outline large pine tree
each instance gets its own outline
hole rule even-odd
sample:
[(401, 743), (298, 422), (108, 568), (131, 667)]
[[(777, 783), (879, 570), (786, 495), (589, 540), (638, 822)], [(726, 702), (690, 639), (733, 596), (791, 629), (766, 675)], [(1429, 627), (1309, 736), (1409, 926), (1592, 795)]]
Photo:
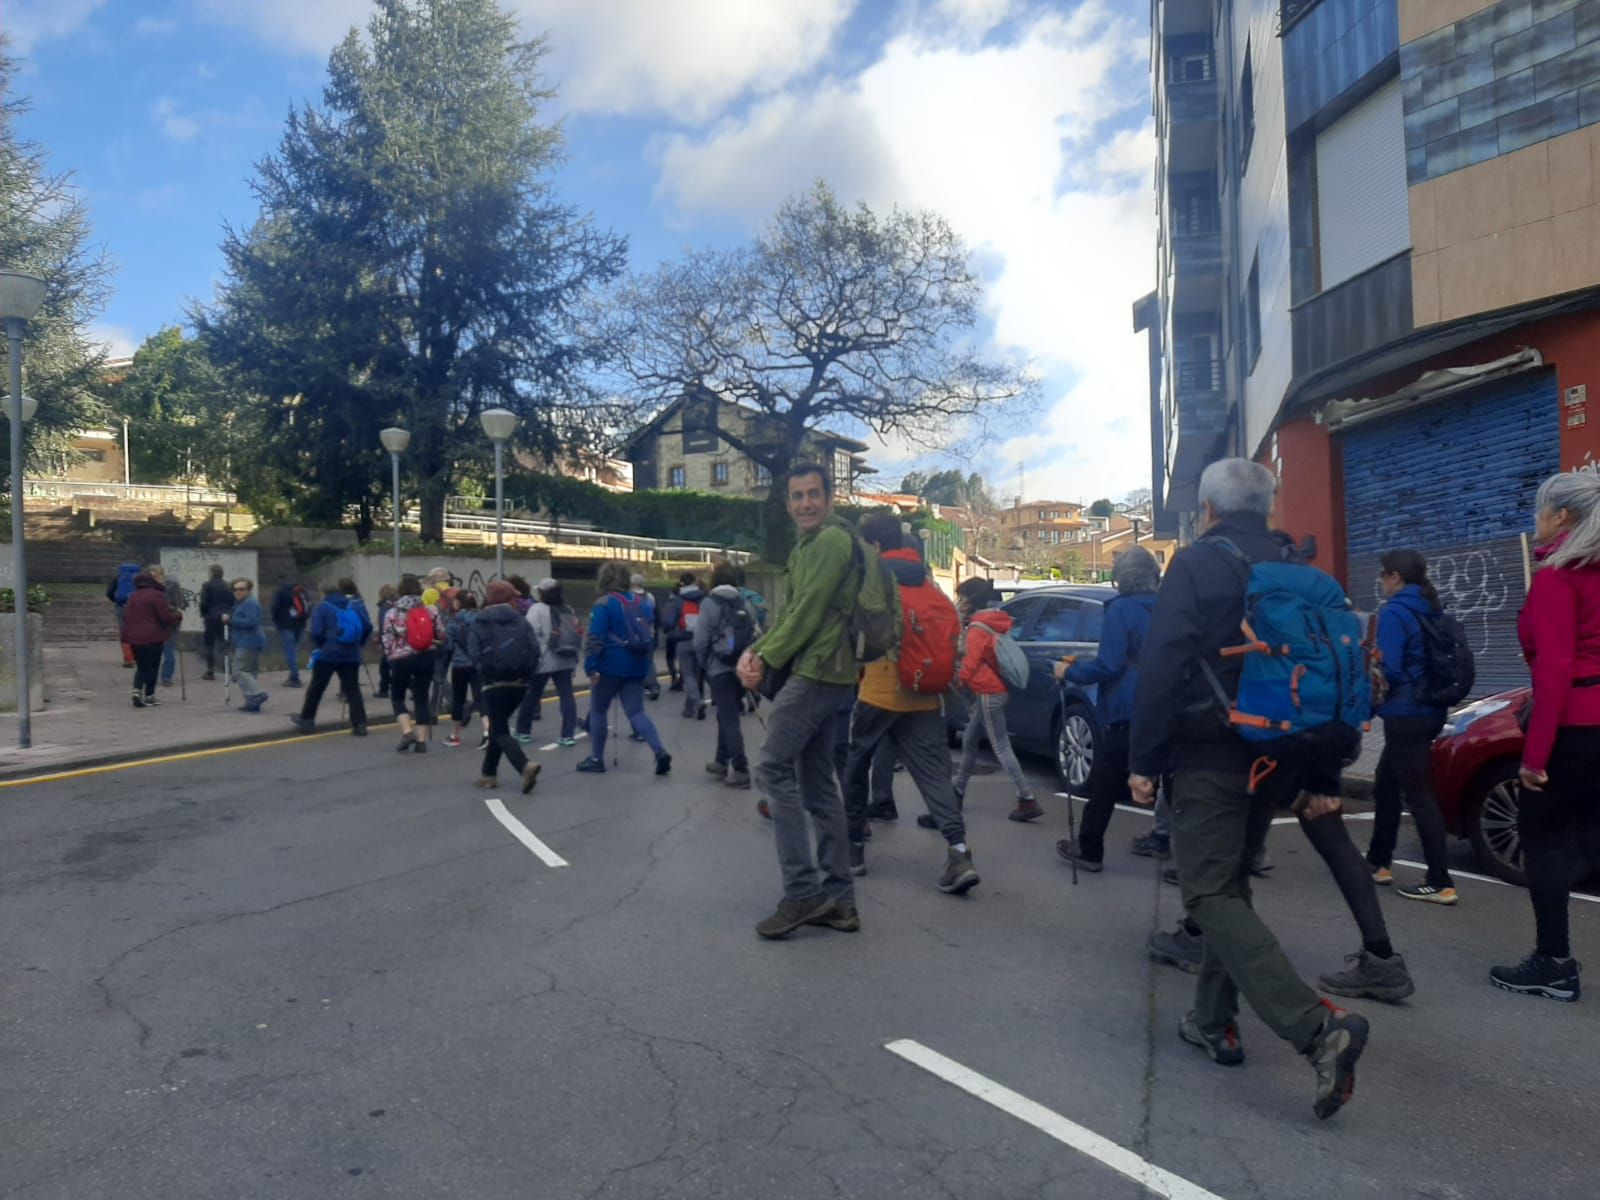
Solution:
[(519, 39), (515, 21), (489, 0), (378, 0), (365, 37), (353, 29), (331, 56), (322, 106), (292, 112), (278, 151), (258, 166), (259, 219), (245, 232), (229, 231), (223, 246), (229, 272), (215, 307), (194, 316), (214, 358), (263, 399), (261, 450), (295, 486), (293, 500), (307, 517), (336, 520), (353, 504), (368, 527), (371, 507), (386, 495), (388, 475), (377, 431), (398, 422), (414, 435), (402, 463), (421, 502), (423, 539), (442, 541), (444, 505), (458, 470), (482, 463), (491, 451), (476, 418), (485, 408), (507, 407), (521, 415), (517, 445), (548, 454), (580, 437), (596, 421), (597, 399), (585, 380), (602, 347), (581, 332), (575, 315), (592, 286), (620, 273), (626, 245), (555, 200), (549, 178), (560, 157), (560, 132), (538, 119), (549, 94), (537, 75), (543, 44)]

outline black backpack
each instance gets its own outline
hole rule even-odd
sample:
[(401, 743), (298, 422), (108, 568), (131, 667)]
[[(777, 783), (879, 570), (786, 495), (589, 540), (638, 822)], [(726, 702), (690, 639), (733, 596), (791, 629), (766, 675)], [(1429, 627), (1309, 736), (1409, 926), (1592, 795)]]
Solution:
[(477, 651), (475, 663), (486, 684), (526, 679), (533, 674), (539, 657), (532, 629), (524, 619), (494, 623), (479, 619), (473, 623)]
[(1416, 700), (1423, 705), (1447, 709), (1454, 708), (1471, 693), (1475, 680), (1475, 661), (1463, 627), (1455, 617), (1446, 611), (1441, 610), (1430, 614), (1416, 614), (1423, 653), (1423, 674), (1416, 687)]
[(756, 623), (747, 601), (741, 596), (736, 602), (717, 597), (722, 609), (722, 618), (712, 643), (712, 652), (723, 662), (736, 664), (755, 639)]

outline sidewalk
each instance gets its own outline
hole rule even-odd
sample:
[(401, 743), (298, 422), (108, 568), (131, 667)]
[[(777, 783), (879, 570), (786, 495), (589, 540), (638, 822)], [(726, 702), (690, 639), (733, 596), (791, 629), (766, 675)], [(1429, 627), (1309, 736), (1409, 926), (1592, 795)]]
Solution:
[[(183, 665), (187, 673), (187, 703), (179, 686), (157, 688), (160, 706), (154, 709), (134, 709), (130, 699), (133, 671), (122, 668), (117, 642), (103, 640), (45, 646), (44, 656), (48, 700), (42, 711), (32, 713), (32, 748), (17, 749), (16, 714), (0, 714), (0, 780), (148, 756), (299, 736), (287, 718), (299, 710), (304, 691), (282, 687), (283, 671), (263, 672), (260, 677), (270, 696), (263, 712), (254, 716), (237, 711), (242, 699), (237, 685), (232, 688), (225, 708), (223, 681), (203, 682), (204, 660), (193, 651), (185, 652)], [(336, 729), (340, 712), (336, 686), (325, 695), (318, 718), (319, 729)], [(365, 675), (363, 679), (369, 716), (376, 721), (389, 720), (388, 702), (372, 699)]]

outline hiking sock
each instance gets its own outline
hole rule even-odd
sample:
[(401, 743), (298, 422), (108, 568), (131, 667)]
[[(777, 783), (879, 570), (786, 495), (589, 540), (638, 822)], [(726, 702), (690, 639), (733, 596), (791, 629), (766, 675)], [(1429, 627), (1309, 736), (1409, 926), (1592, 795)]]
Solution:
[(966, 843), (964, 841), (951, 844), (951, 849), (957, 853), (964, 854), (968, 852), (968, 848)]

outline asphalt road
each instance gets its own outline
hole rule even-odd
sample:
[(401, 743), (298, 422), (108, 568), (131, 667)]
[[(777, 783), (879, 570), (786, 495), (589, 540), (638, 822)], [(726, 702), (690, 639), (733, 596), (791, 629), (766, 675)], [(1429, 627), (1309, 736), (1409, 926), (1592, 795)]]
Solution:
[[(964, 900), (938, 894), (939, 838), (911, 823), (918, 806), (904, 775), (896, 782), (903, 820), (878, 827), (859, 892), (865, 928), (855, 935), (808, 928), (786, 943), (761, 942), (751, 929), (779, 897), (770, 829), (754, 812), (754, 797), (706, 782), (712, 723), (683, 722), (667, 702), (654, 706), (678, 761), (673, 776), (655, 779), (644, 748), (622, 741), (620, 769), (599, 778), (572, 773), (579, 751), (550, 751), (537, 793), (491, 792), (568, 866), (548, 867), (488, 811), (470, 749), (398, 757), (390, 735), (285, 743), (186, 762), (0, 790), (0, 1197), (601, 1197), (1130, 1197), (1155, 1194), (1105, 1165), (1120, 1147), (1168, 1173), (1169, 1193), (1194, 1199), (1596, 1196), (1594, 1064), (1600, 1057), (1594, 1001), (1570, 1006), (1494, 992), (1483, 980), (1489, 964), (1518, 959), (1532, 939), (1522, 892), (1466, 879), (1454, 911), (1383, 899), (1420, 989), (1407, 1006), (1366, 1005), (1374, 1033), (1353, 1105), (1326, 1124), (1312, 1116), (1310, 1068), (1246, 1013), (1244, 1067), (1220, 1069), (1175, 1037), (1192, 979), (1145, 960), (1145, 934), (1177, 919), (1177, 893), (1121, 847), (1148, 819), (1118, 813), (1109, 870), (1074, 887), (1051, 847), (1067, 826), (1062, 800), (1035, 826), (1008, 823), (1004, 775), (980, 776), (969, 793), (970, 838), (984, 883)], [(1275, 873), (1258, 888), (1259, 905), (1308, 976), (1357, 947), (1353, 926), (1314, 854), (1291, 826), (1274, 832)], [(884, 1048), (907, 1038), (1065, 1119), (1057, 1139)], [(1579, 955), (1595, 946), (1600, 905), (1576, 903), (1573, 926)]]

